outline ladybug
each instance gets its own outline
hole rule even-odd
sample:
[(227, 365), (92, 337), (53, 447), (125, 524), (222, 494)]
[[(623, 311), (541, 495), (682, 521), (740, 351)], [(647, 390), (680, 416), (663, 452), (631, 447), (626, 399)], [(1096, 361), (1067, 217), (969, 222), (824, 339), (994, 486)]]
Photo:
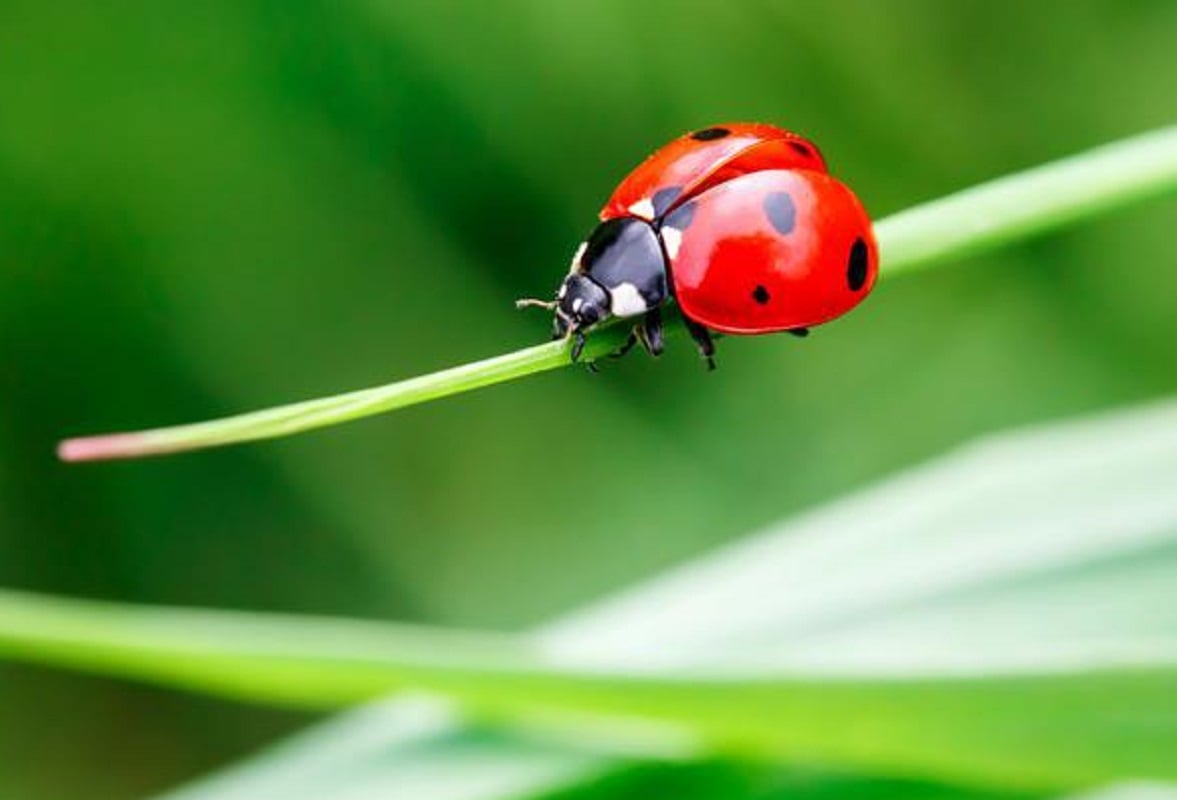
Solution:
[(655, 152), (620, 183), (599, 214), (600, 223), (576, 252), (568, 274), (551, 301), (524, 299), (517, 306), (540, 306), (555, 312), (553, 338), (573, 338), (572, 360), (579, 360), (588, 331), (612, 318), (635, 319), (634, 329), (618, 356), (638, 342), (653, 356), (663, 351), (662, 307), (672, 298), (709, 368), (714, 369), (712, 332), (747, 335), (786, 331), (800, 335), (851, 310), (867, 296), (876, 281), (878, 257), (870, 220), (852, 191), (829, 174), (824, 158), (812, 142), (792, 132), (767, 124), (737, 123), (711, 127), (686, 134)]

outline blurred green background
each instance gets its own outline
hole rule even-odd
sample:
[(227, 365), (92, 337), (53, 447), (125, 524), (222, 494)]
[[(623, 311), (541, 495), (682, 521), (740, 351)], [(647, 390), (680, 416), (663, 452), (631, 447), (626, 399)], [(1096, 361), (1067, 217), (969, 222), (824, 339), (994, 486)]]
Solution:
[[(987, 431), (1177, 392), (1173, 200), (1161, 201), (956, 267), (884, 283), (858, 312), (803, 341), (786, 337), (721, 341), (720, 371), (708, 376), (684, 339), (657, 363), (637, 354), (594, 375), (570, 369), (301, 438), (141, 463), (63, 467), (51, 455), (57, 437), (199, 419), (408, 376), (544, 340), (548, 320), (511, 309), (514, 297), (551, 292), (611, 186), (653, 148), (688, 129), (743, 118), (777, 123), (812, 136), (876, 217), (985, 179), (1173, 121), (1177, 114), (1177, 4), (1165, 0), (1040, 2), (664, 2), (531, 0), (375, 2), (59, 3), (0, 1), (0, 585), (137, 602), (313, 612), (511, 628), (525, 626)], [(95, 798), (143, 795), (205, 771), (303, 724), (308, 717), (30, 668), (0, 665), (0, 798)]]

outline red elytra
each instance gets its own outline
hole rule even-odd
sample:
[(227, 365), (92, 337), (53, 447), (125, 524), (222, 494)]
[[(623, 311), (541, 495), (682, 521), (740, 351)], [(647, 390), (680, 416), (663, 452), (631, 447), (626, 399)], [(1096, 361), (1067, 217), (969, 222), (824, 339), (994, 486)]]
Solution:
[(759, 334), (815, 326), (841, 316), (862, 301), (872, 289), (877, 273), (876, 247), (868, 217), (855, 196), (845, 185), (828, 175), (813, 171), (765, 170), (744, 175), (714, 186), (665, 217), (662, 236), (671, 248), (669, 231), (679, 218), (689, 218), (670, 264), (675, 297), (684, 315), (707, 327), (728, 334)]
[(713, 347), (707, 330), (733, 334), (758, 334), (789, 330), (799, 332), (842, 315), (864, 300), (877, 277), (877, 249), (868, 216), (850, 189), (830, 175), (819, 149), (807, 139), (777, 126), (752, 123), (729, 123), (689, 133), (659, 149), (623, 179), (600, 212), (601, 222), (581, 247), (554, 301), (522, 301), (556, 310), (554, 335), (575, 337), (574, 360), (584, 346), (584, 332), (612, 317), (636, 318), (635, 337), (655, 356), (662, 350), (661, 306), (673, 296), (695, 341), (710, 364)]
[(670, 206), (655, 209), (660, 214), (714, 185), (747, 173), (772, 169), (803, 169), (826, 172), (826, 165), (816, 145), (799, 135), (772, 125), (757, 123), (730, 123), (689, 133), (672, 141), (652, 154), (621, 181), (599, 214), (601, 220), (632, 215), (652, 219), (646, 208), (653, 206), (653, 198), (661, 191), (676, 188), (682, 192)]
[[(730, 334), (759, 334), (818, 325), (847, 312), (871, 291), (877, 272), (876, 246), (868, 217), (849, 188), (829, 176), (818, 146), (797, 134), (766, 123), (730, 123), (687, 134), (660, 148), (621, 181), (599, 215), (602, 220), (630, 215), (661, 220), (695, 198), (696, 212), (670, 261), (673, 293), (684, 314), (711, 329)], [(773, 227), (761, 207), (767, 197), (775, 192), (796, 192), (793, 230), (785, 234)], [(857, 290), (847, 293), (850, 251), (860, 237), (866, 246), (866, 263)], [(653, 201), (659, 192), (681, 188), (663, 208)]]

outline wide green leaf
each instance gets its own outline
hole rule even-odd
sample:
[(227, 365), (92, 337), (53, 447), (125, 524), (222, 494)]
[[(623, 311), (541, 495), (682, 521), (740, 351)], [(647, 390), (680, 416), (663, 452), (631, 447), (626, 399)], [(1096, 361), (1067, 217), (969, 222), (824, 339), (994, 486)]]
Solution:
[(688, 755), (704, 750), (1032, 789), (1085, 785), (1126, 776), (1177, 777), (1177, 610), (1162, 601), (1177, 572), (1177, 406), (1164, 405), (1102, 419), (999, 437), (777, 528), (529, 637), (487, 635), (374, 623), (115, 606), (7, 593), (0, 601), (0, 647), (11, 656), (161, 682), (258, 701), (318, 706), (349, 704), (396, 689), (425, 689), (454, 698), (476, 718), (564, 730), (641, 755)]
[(422, 689), (447, 694), (485, 720), (541, 721), (574, 729), (584, 725), (628, 743), (636, 753), (692, 753), (702, 749), (759, 758), (795, 760), (1006, 783), (1029, 788), (1078, 785), (1127, 774), (1177, 778), (1172, 746), (1177, 739), (1177, 646), (1132, 647), (1114, 639), (1109, 645), (1031, 648), (1011, 665), (987, 661), (984, 670), (944, 676), (940, 666), (870, 678), (868, 667), (852, 677), (828, 677), (821, 670), (769, 669), (723, 675), (723, 664), (681, 675), (670, 669), (644, 674), (577, 664), (551, 664), (522, 643), (502, 659), (463, 651), (467, 644), (447, 633), (322, 620), (239, 618), (237, 614), (125, 608), (7, 595), (0, 639), (12, 654), (263, 702), (328, 707), (368, 700), (397, 689)]

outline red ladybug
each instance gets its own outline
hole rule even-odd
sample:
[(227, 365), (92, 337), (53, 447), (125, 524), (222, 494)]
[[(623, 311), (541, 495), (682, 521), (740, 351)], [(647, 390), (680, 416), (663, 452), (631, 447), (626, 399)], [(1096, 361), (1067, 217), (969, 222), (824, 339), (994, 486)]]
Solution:
[(829, 174), (817, 146), (797, 134), (766, 124), (736, 123), (701, 129), (673, 141), (648, 158), (621, 182), (600, 213), (601, 222), (576, 252), (569, 272), (552, 301), (522, 300), (519, 305), (538, 305), (555, 311), (554, 338), (573, 337), (572, 360), (580, 359), (587, 331), (613, 317), (638, 319), (623, 353), (638, 341), (655, 357), (663, 350), (661, 308), (671, 297), (678, 303), (687, 327), (709, 367), (714, 369), (712, 331), (731, 334), (757, 334), (786, 331), (805, 336), (809, 327), (832, 320), (859, 304), (872, 289), (877, 273), (877, 250), (869, 219), (853, 192)]

